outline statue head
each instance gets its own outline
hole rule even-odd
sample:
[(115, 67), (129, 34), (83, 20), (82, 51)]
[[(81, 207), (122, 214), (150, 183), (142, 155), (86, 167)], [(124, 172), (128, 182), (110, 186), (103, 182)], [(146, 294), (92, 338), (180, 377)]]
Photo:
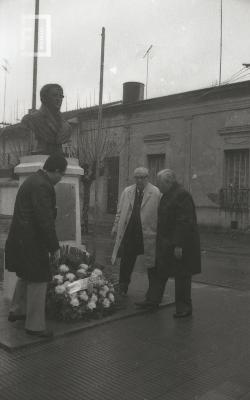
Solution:
[(41, 88), (40, 93), (40, 97), (42, 104), (49, 108), (51, 112), (56, 112), (60, 111), (60, 110), (64, 96), (63, 94), (63, 90), (61, 86), (57, 84), (46, 84)]

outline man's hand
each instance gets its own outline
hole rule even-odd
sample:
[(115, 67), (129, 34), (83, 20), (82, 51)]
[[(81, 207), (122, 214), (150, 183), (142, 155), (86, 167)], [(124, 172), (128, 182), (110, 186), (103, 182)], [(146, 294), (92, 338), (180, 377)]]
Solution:
[(177, 260), (180, 260), (182, 257), (182, 248), (177, 246), (174, 248), (174, 255)]
[(51, 259), (53, 263), (57, 265), (59, 263), (60, 257), (60, 249), (58, 249), (53, 253), (51, 255)]

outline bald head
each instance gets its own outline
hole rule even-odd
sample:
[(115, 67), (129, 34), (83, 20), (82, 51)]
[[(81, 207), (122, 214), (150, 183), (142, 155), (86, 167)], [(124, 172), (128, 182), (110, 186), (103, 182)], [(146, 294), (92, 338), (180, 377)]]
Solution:
[(165, 170), (161, 170), (157, 175), (157, 183), (159, 188), (162, 193), (167, 193), (177, 181), (176, 178), (176, 176), (173, 170), (169, 169), (163, 169)]
[(144, 167), (139, 167), (134, 170), (134, 177), (136, 184), (136, 185), (138, 188), (143, 190), (147, 184), (148, 183), (148, 179), (149, 173), (148, 169)]

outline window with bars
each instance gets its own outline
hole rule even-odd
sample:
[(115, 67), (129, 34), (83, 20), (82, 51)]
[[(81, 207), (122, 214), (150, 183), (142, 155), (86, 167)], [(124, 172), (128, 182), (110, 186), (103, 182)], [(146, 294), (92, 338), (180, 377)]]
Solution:
[(233, 211), (248, 211), (250, 207), (250, 193), (249, 170), (249, 149), (241, 149), (239, 150), (226, 150), (224, 153), (224, 183), (223, 187), (220, 192), (220, 204), (222, 208), (228, 210)]
[(161, 170), (165, 168), (165, 154), (151, 154), (147, 156), (148, 165), (149, 173), (149, 179), (151, 183), (155, 185), (157, 180), (157, 173)]
[(232, 187), (240, 189), (244, 189), (249, 188), (249, 149), (242, 149), (238, 150), (226, 150), (225, 152), (224, 183), (224, 187)]

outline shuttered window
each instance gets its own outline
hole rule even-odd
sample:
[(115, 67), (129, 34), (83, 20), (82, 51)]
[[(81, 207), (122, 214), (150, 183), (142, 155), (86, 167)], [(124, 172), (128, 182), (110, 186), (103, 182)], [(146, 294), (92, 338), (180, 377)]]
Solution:
[(165, 168), (165, 154), (152, 154), (154, 155), (149, 155), (147, 156), (148, 160), (149, 178), (150, 182), (155, 185), (157, 180), (157, 173), (161, 170)]
[(225, 157), (224, 180), (224, 187), (232, 187), (240, 189), (248, 188), (250, 187), (249, 180), (249, 149), (243, 149), (239, 150), (225, 150)]

